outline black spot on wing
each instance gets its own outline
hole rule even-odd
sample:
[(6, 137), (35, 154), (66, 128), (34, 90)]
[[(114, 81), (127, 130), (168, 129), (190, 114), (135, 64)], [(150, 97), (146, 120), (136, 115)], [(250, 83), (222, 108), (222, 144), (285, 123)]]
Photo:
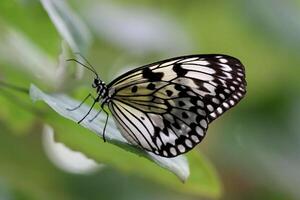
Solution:
[(163, 73), (161, 72), (156, 72), (156, 73), (149, 69), (150, 68), (145, 68), (145, 70), (144, 68), (142, 72), (143, 78), (149, 79), (147, 80), (152, 81), (160, 81), (162, 79), (163, 75)]
[(175, 89), (179, 91), (185, 91), (186, 90), (186, 86), (177, 84), (177, 85), (174, 86)]
[(178, 123), (177, 119), (172, 125), (177, 129), (179, 129), (177, 130), (181, 129), (180, 123)]
[(172, 96), (173, 92), (170, 90), (166, 90), (166, 92), (169, 97)]
[(186, 112), (182, 112), (182, 116), (185, 120), (186, 119), (189, 117), (187, 113)]
[(188, 72), (185, 68), (184, 70), (179, 63), (175, 63), (173, 67), (174, 73), (175, 71), (177, 75), (179, 76), (183, 76)]
[(180, 107), (182, 107), (186, 105), (183, 101), (179, 101), (178, 103)]
[(156, 86), (155, 88), (155, 84), (151, 83), (150, 82), (147, 86), (147, 89), (151, 90), (155, 90)]
[(204, 81), (196, 79), (192, 79), (192, 81), (195, 82), (193, 83), (199, 87), (197, 88), (202, 88), (203, 86)]
[(137, 86), (133, 86), (131, 90), (133, 93), (137, 92)]

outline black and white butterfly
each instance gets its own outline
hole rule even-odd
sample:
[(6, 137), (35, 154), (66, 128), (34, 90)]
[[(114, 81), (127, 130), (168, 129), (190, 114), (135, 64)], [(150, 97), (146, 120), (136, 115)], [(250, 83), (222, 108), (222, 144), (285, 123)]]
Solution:
[[(121, 133), (130, 143), (143, 149), (164, 157), (173, 157), (187, 152), (196, 146), (205, 137), (208, 126), (212, 121), (221, 115), (227, 110), (234, 106), (244, 97), (246, 90), (245, 69), (241, 62), (237, 59), (230, 56), (217, 54), (208, 54), (204, 55), (192, 55), (177, 57), (149, 64), (132, 70), (118, 77), (107, 85), (101, 80), (93, 67), (84, 66), (94, 72), (96, 76), (92, 86), (97, 90), (97, 96), (91, 109), (98, 101), (102, 109), (108, 114), (103, 108), (106, 104), (107, 105)], [(88, 112), (79, 123), (90, 113)], [(90, 96), (90, 94), (82, 103)]]

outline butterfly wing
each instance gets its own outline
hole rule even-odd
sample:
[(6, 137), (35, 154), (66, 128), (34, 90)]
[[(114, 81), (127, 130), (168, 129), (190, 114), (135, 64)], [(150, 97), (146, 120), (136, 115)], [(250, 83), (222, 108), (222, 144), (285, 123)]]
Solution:
[(174, 58), (158, 62), (138, 68), (128, 72), (111, 82), (108, 86), (110, 89), (111, 99), (108, 105), (119, 128), (123, 136), (131, 143), (162, 156), (169, 157), (173, 157), (186, 152), (190, 150), (204, 138), (209, 123), (240, 101), (246, 92), (245, 70), (240, 61), (230, 56), (210, 54), (208, 55), (193, 55)]

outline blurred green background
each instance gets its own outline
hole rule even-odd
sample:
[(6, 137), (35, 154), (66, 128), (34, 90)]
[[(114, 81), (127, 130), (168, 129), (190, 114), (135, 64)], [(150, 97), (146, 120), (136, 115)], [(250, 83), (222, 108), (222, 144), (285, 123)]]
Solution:
[[(220, 1), (196, 0), (192, 1), (142, 0), (85, 1), (73, 0), (66, 1), (52, 0), (1, 0), (0, 8), (0, 199), (165, 199), (250, 199), (273, 199), (277, 200), (300, 199), (300, 137), (299, 133), (300, 113), (299, 95), (300, 83), (300, 0), (252, 0), (246, 1), (234, 0)], [(82, 99), (87, 92), (91, 91), (92, 74), (77, 66), (66, 67), (65, 58), (73, 57), (70, 51), (80, 51), (97, 69), (101, 77), (107, 82), (128, 69), (163, 59), (181, 55), (201, 53), (218, 53), (227, 54), (238, 58), (245, 64), (248, 86), (248, 93), (238, 106), (229, 111), (211, 125), (206, 139), (189, 155), (202, 153), (201, 163), (191, 163), (191, 176), (185, 185), (167, 172), (143, 159), (105, 143), (95, 135), (58, 115), (42, 103), (33, 103), (28, 95), (5, 86), (3, 82), (27, 88), (33, 83), (48, 92), (61, 92)], [(49, 126), (53, 128), (56, 140), (64, 143), (72, 149), (85, 153), (88, 157), (106, 165), (99, 165), (90, 160), (85, 166), (79, 166), (83, 161), (76, 157), (74, 163), (66, 164), (68, 158), (55, 150), (47, 134)], [(150, 167), (154, 176), (163, 176), (176, 186), (169, 186), (167, 181), (162, 183), (143, 174), (143, 170)], [(203, 174), (203, 179), (195, 178), (197, 173)], [(207, 171), (202, 171), (201, 165), (206, 166)], [(189, 185), (189, 181), (202, 183)]]

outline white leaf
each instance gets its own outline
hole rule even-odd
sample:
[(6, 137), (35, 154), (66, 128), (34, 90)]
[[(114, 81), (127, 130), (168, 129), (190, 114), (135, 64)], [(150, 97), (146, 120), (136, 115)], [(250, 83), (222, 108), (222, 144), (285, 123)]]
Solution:
[(40, 48), (32, 41), (22, 32), (14, 28), (10, 27), (3, 23), (1, 28), (0, 45), (0, 60), (6, 63), (8, 63), (14, 66), (22, 69), (29, 73), (34, 75), (36, 78), (44, 80), (44, 82), (50, 85), (53, 85), (59, 81), (56, 80), (62, 80), (63, 78), (61, 75), (59, 78), (56, 72), (57, 68), (54, 60), (45, 52)]
[[(72, 10), (64, 0), (40, 0), (44, 8), (48, 14), (53, 23), (63, 39), (68, 43), (73, 52), (85, 54), (87, 52), (91, 42), (91, 35), (88, 28), (77, 14), (74, 12)], [(83, 68), (80, 66), (78, 66), (76, 74), (77, 79), (83, 77)], [(81, 60), (80, 59), (81, 57), (77, 55), (77, 59)]]
[(70, 173), (81, 174), (89, 174), (93, 173), (97, 171), (101, 168), (105, 166), (104, 165), (96, 163), (94, 160), (89, 158), (84, 154), (80, 152), (72, 150), (65, 145), (65, 144), (58, 142), (55, 141), (54, 135), (54, 131), (52, 127), (48, 125), (44, 125), (42, 138), (43, 146), (47, 156), (53, 163), (56, 166), (62, 170)]
[(44, 8), (48, 14), (53, 23), (63, 39), (67, 41), (73, 52), (81, 52), (85, 53), (90, 45), (91, 40), (91, 36), (88, 29), (78, 16), (71, 9), (64, 0), (40, 0)]
[[(181, 155), (174, 158), (169, 158), (161, 157), (149, 152), (144, 151), (131, 145), (124, 139), (119, 131), (116, 126), (111, 116), (108, 121), (105, 136), (106, 141), (110, 143), (114, 144), (124, 149), (135, 153), (143, 156), (149, 159), (178, 176), (182, 181), (186, 181), (189, 175), (189, 168), (187, 160), (185, 156)], [(69, 108), (73, 108), (79, 105), (81, 103), (65, 95), (61, 94), (54, 94), (50, 95), (44, 93), (34, 85), (31, 85), (30, 90), (30, 96), (34, 101), (41, 100), (48, 104), (51, 108), (64, 117), (69, 119), (77, 123), (88, 111), (90, 107), (84, 104), (79, 108), (73, 111), (66, 110)], [(93, 110), (90, 114), (86, 119), (81, 122), (81, 125), (92, 131), (101, 137), (103, 137), (102, 133), (106, 118), (105, 114), (100, 114), (95, 121), (89, 122), (89, 116), (94, 117), (98, 111)]]

